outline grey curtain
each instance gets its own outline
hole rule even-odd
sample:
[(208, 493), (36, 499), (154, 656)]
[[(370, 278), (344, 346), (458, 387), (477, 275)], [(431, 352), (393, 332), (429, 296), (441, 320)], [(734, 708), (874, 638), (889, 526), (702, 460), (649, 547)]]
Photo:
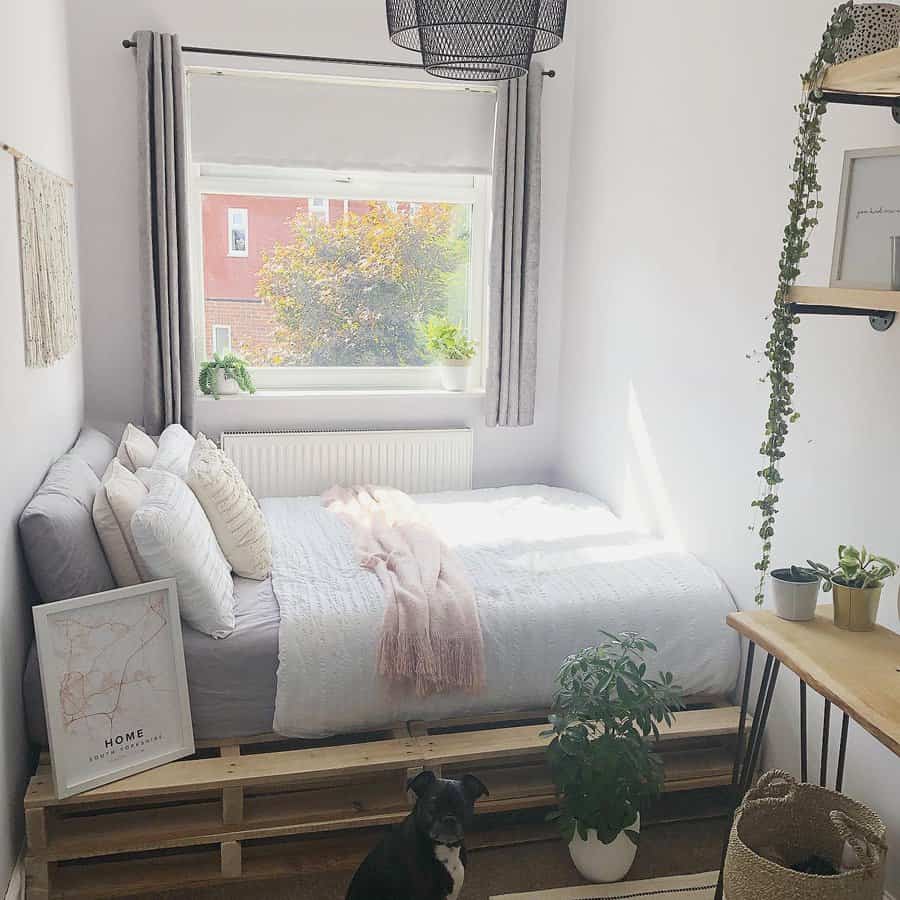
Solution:
[(542, 69), (535, 63), (526, 77), (506, 83), (498, 88), (497, 125), (494, 162), (493, 223), (490, 260), (490, 324), (487, 396), (487, 424), (505, 426), (532, 425), (534, 418), (537, 348), (541, 209), (541, 127)]
[(136, 33), (139, 92), (139, 119), (142, 130), (139, 147), (144, 209), (142, 241), (145, 267), (143, 306), (145, 381), (143, 403), (144, 426), (150, 434), (159, 434), (168, 424), (179, 423), (192, 432), (194, 411), (193, 347), (190, 293), (186, 128), (184, 100), (184, 75), (179, 37), (144, 31)]

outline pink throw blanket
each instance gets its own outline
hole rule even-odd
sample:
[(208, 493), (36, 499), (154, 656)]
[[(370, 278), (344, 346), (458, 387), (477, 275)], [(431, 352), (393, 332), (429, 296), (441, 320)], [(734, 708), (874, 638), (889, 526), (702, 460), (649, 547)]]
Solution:
[(482, 689), (485, 681), (483, 641), (473, 586), (462, 564), (419, 513), (411, 498), (396, 489), (366, 486), (349, 488), (335, 487), (323, 494), (323, 504), (349, 525), (361, 565), (375, 572), (385, 593), (386, 605), (377, 657), (377, 672), (392, 681), (412, 685), (421, 696), (461, 689), (472, 693)]

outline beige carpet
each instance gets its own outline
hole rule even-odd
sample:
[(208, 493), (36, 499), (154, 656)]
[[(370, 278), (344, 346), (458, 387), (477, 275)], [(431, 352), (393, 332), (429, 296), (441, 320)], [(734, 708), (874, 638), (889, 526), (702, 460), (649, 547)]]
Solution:
[[(511, 846), (487, 847), (471, 852), (463, 891), (460, 900), (484, 900), (499, 895), (586, 884), (572, 865), (566, 846), (560, 839)], [(642, 832), (641, 844), (630, 879), (637, 880), (708, 871), (718, 866), (725, 829), (725, 820), (718, 818), (696, 821), (647, 826)], [(145, 895), (142, 900), (240, 900), (247, 898), (265, 900), (343, 900), (352, 872), (341, 871), (324, 871), (307, 877), (264, 882), (238, 883), (207, 888)]]
[(498, 895), (490, 900), (637, 900), (641, 898), (648, 900), (708, 900), (714, 896), (718, 874), (717, 870), (695, 875), (637, 881), (614, 885), (556, 889), (535, 892)]

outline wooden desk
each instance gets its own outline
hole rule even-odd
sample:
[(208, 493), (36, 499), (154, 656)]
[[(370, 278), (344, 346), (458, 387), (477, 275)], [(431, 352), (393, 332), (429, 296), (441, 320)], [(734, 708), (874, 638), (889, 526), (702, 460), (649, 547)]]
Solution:
[[(900, 756), (900, 635), (880, 626), (870, 632), (848, 632), (834, 626), (831, 606), (820, 606), (811, 622), (789, 622), (766, 610), (731, 613), (726, 622), (748, 640), (749, 646), (743, 687), (740, 724), (744, 723), (747, 713), (756, 645), (766, 651), (766, 659), (746, 751), (743, 732), (739, 733), (732, 779), (738, 804), (750, 786), (758, 763), (776, 682), (782, 664), (800, 678), (800, 727), (801, 779), (808, 782), (807, 741), (807, 685), (825, 698), (825, 706), (819, 784), (825, 786), (828, 779), (828, 755), (831, 706), (837, 706), (843, 713), (841, 737), (835, 785), (837, 791), (842, 791), (849, 724), (851, 718), (896, 755)], [(715, 900), (722, 898), (722, 873)]]

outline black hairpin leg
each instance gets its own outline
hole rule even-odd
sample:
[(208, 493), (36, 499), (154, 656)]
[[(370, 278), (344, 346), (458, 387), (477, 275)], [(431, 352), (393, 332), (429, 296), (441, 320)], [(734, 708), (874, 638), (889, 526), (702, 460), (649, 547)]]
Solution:
[(849, 725), (850, 718), (848, 714), (843, 714), (841, 733), (838, 767), (836, 779), (836, 790), (839, 794), (842, 792), (844, 776)]
[(755, 650), (755, 643), (749, 643), (743, 688), (737, 739), (737, 746), (732, 777), (732, 785), (737, 785), (739, 777), (743, 753), (746, 719), (748, 708)]
[(801, 678), (800, 683), (800, 733), (801, 755), (801, 781), (805, 784), (808, 780), (808, 763), (807, 740), (807, 685)]
[(827, 787), (828, 761), (831, 709), (831, 701), (826, 699), (825, 701), (823, 725), (822, 751), (821, 755), (820, 786)]
[[(738, 772), (736, 782), (738, 788), (735, 806), (739, 804), (748, 790), (760, 756), (768, 716), (781, 663), (768, 653), (761, 681), (746, 753), (743, 757), (743, 764), (735, 767)], [(718, 883), (715, 894), (715, 900), (722, 900), (724, 887), (724, 867), (731, 824), (726, 834), (723, 848)], [(742, 714), (747, 715), (744, 703), (749, 697), (748, 683), (745, 683), (742, 704)], [(748, 650), (748, 669), (752, 671), (752, 658)], [(735, 753), (740, 757), (742, 750), (740, 743)]]

